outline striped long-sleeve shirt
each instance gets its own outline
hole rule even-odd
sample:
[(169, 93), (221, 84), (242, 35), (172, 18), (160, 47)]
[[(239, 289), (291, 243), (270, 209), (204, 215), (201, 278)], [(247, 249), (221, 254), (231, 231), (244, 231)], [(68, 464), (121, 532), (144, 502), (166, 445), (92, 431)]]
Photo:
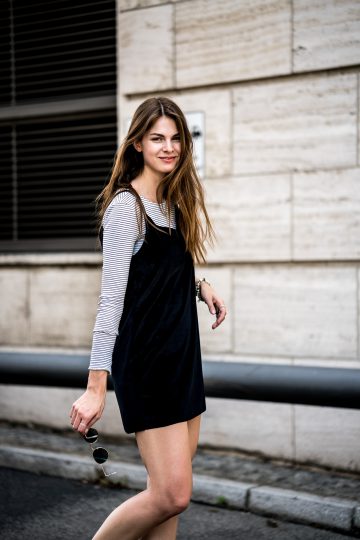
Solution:
[[(132, 193), (126, 191), (117, 193), (106, 209), (103, 218), (103, 260), (101, 284), (101, 290), (99, 298), (96, 319), (93, 331), (93, 336), (89, 370), (106, 370), (111, 373), (112, 354), (122, 314), (131, 260), (132, 256), (139, 250), (143, 242), (145, 227), (145, 219), (142, 217), (142, 231), (139, 235), (137, 219), (136, 198)], [(166, 212), (162, 212), (158, 203), (149, 200), (140, 195), (147, 214), (152, 218), (156, 225), (168, 227), (169, 223)], [(176, 228), (174, 203), (171, 205), (170, 227)], [(161, 207), (166, 211), (166, 204), (164, 200)]]

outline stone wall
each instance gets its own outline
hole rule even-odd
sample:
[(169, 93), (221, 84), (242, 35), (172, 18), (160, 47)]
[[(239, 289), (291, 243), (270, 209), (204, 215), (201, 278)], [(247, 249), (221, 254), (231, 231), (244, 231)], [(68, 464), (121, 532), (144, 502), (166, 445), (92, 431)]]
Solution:
[[(203, 355), (204, 359), (360, 368), (360, 216), (359, 107), (360, 39), (360, 4), (355, 0), (317, 0), (265, 0), (261, 1), (215, 0), (118, 0), (118, 100), (119, 142), (125, 134), (128, 120), (140, 102), (148, 96), (165, 95), (173, 98), (184, 110), (205, 112), (205, 170), (204, 185), (208, 211), (218, 238), (215, 248), (208, 247), (208, 265), (196, 267), (196, 276), (206, 276), (228, 305), (228, 318), (215, 332), (211, 328), (213, 319), (204, 303), (198, 306)], [(3, 256), (0, 272), (2, 330), (2, 347), (90, 348), (100, 282), (100, 259), (79, 255), (77, 260), (34, 257)], [(276, 457), (360, 470), (360, 411), (330, 408), (207, 398), (207, 410), (202, 419), (200, 443), (237, 448)], [(0, 409), (6, 417), (67, 426), (67, 410), (79, 392), (71, 390), (21, 389), (14, 386), (1, 388)], [(123, 433), (114, 396), (98, 425), (111, 432)], [(44, 402), (53, 403), (44, 418)]]
[[(151, 95), (168, 95), (186, 111), (202, 111), (205, 116), (205, 190), (208, 210), (217, 235), (216, 248), (208, 247), (208, 266), (195, 268), (197, 276), (205, 275), (224, 299), (229, 312), (225, 322), (215, 332), (211, 328), (212, 319), (205, 305), (198, 305), (203, 352), (207, 359), (218, 358), (228, 361), (262, 362), (360, 368), (359, 280), (360, 258), (359, 68), (360, 60), (360, 4), (355, 0), (337, 2), (330, 0), (289, 0), (221, 1), (189, 0), (169, 2), (119, 0), (119, 101), (120, 139), (125, 133), (128, 119), (142, 100)], [(305, 406), (208, 399), (209, 408), (203, 419), (202, 441), (234, 446), (275, 456), (360, 469), (360, 411)]]

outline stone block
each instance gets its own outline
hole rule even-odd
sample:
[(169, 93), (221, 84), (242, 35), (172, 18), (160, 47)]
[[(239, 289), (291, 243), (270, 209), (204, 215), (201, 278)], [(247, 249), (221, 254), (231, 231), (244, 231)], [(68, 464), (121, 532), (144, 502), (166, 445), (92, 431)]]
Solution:
[(31, 334), (29, 339), (30, 345), (57, 346), (91, 346), (92, 334), (96, 315), (98, 296), (100, 292), (101, 280), (98, 268), (48, 268), (44, 267), (32, 269), (30, 276), (30, 287), (29, 302), (31, 306)]
[(235, 448), (248, 452), (260, 452), (270, 456), (293, 460), (294, 453), (293, 448), (293, 438), (292, 405), (267, 402), (257, 402), (245, 400), (236, 400), (206, 397), (207, 409), (202, 416), (199, 443), (213, 446)]
[[(358, 112), (360, 109), (360, 74), (357, 75), (358, 93), (358, 103), (357, 101)], [(358, 148), (357, 146), (358, 156), (357, 165), (360, 165), (360, 138), (358, 135)], [(358, 114), (357, 127), (358, 133), (360, 133), (360, 114)]]
[(355, 260), (360, 258), (360, 168), (352, 169), (298, 173), (293, 175), (293, 197), (294, 243), (293, 256), (295, 260), (329, 260), (344, 259)]
[(358, 285), (357, 289), (358, 293), (357, 295), (358, 313), (358, 349), (359, 353), (358, 354), (357, 359), (360, 363), (360, 269), (358, 266), (357, 273), (357, 281)]
[(289, 260), (291, 256), (291, 181), (288, 175), (237, 177), (225, 180), (212, 180), (205, 183), (208, 211), (218, 238), (215, 246), (209, 252), (209, 262), (236, 262)]
[(8, 345), (18, 345), (27, 344), (29, 340), (30, 327), (29, 322), (30, 311), (29, 296), (29, 282), (27, 269), (10, 267), (0, 269), (0, 296), (1, 300), (0, 305), (0, 343)]
[(161, 5), (147, 9), (141, 9), (125, 12), (120, 15), (118, 23), (119, 59), (119, 84), (120, 92), (124, 94), (141, 93), (148, 91), (159, 91), (173, 86), (173, 7), (169, 5)]
[(294, 405), (295, 433), (294, 437), (295, 443), (296, 460), (341, 468), (348, 471), (360, 472), (360, 410), (329, 407), (317, 407), (306, 405)]
[(308, 75), (303, 77), (245, 84), (234, 89), (234, 174), (281, 172), (312, 170), (317, 168), (330, 169), (338, 167), (351, 167), (356, 165), (356, 147), (357, 143), (356, 126), (356, 115), (357, 75), (352, 73), (337, 73), (326, 75)]
[(285, 0), (239, 2), (232, 0), (223, 0), (219, 2), (208, 2), (204, 0), (176, 3), (176, 30), (175, 34), (176, 46), (176, 84), (177, 88), (209, 84), (217, 84), (232, 81), (287, 74), (291, 72), (291, 3)]
[(327, 357), (357, 359), (357, 307), (356, 295), (357, 287), (355, 269), (339, 266), (297, 264), (296, 266), (255, 265), (244, 265), (234, 269), (234, 289), (236, 310), (233, 314), (234, 320), (234, 352), (241, 354), (291, 355), (295, 358), (312, 356), (322, 358)]
[(356, 0), (343, 0), (339, 2), (335, 0), (293, 0), (293, 15), (294, 49), (293, 68), (295, 72), (310, 71), (360, 64), (360, 3)]

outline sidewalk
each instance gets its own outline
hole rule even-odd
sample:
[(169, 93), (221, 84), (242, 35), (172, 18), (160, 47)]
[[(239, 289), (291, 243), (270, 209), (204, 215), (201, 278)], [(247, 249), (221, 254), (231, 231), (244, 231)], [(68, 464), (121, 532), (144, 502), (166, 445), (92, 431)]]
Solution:
[[(360, 537), (360, 475), (338, 472), (312, 467), (286, 464), (250, 456), (234, 451), (199, 448), (193, 462), (194, 482), (192, 501), (238, 509), (291, 521), (316, 525), (333, 530), (353, 533), (355, 537)], [(88, 481), (103, 481), (101, 468), (92, 460), (90, 449), (80, 434), (71, 431), (57, 432), (51, 429), (0, 422), (0, 466)], [(144, 489), (146, 485), (146, 471), (141, 461), (135, 441), (123, 438), (116, 439), (100, 435), (99, 439), (95, 446), (105, 446), (109, 452), (109, 459), (105, 466), (107, 472), (118, 471), (116, 475), (110, 476), (105, 482), (133, 489)]]

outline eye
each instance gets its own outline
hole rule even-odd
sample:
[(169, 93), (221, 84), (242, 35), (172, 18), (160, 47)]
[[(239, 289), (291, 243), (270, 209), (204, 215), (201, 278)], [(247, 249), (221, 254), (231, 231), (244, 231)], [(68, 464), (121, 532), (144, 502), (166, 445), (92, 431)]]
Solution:
[(155, 137), (150, 140), (157, 142), (161, 140), (160, 137)]

